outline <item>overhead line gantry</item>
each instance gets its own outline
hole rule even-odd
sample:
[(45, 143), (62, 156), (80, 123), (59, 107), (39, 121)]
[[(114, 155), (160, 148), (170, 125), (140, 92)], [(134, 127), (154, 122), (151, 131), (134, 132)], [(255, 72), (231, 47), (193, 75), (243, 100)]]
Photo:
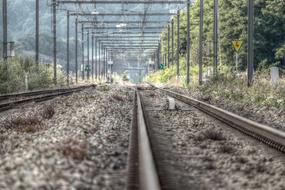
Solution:
[(139, 0), (113, 0), (109, 1), (105, 0), (100, 0), (90, 1), (78, 0), (74, 1), (70, 0), (57, 0), (57, 3), (62, 4), (97, 4), (182, 4), (186, 3), (186, 1), (166, 0), (157, 0), (151, 1), (143, 0), (137, 1)]
[[(168, 12), (168, 9), (159, 9), (161, 12), (155, 12), (146, 10), (142, 11), (136, 11), (108, 12), (104, 11), (100, 12), (97, 6), (94, 12), (89, 12), (90, 9), (85, 10), (81, 9), (80, 11), (68, 10), (67, 13), (68, 23), (70, 16), (74, 16), (76, 21), (76, 63), (76, 67), (78, 70), (78, 62), (77, 58), (78, 52), (78, 33), (81, 33), (82, 57), (82, 64), (84, 68), (84, 55), (85, 43), (87, 46), (87, 62), (89, 66), (89, 62), (90, 40), (92, 44), (92, 74), (93, 72), (93, 57), (95, 53), (95, 57), (99, 56), (99, 71), (101, 58), (103, 59), (105, 67), (108, 50), (112, 48), (116, 49), (118, 45), (122, 48), (148, 48), (148, 50), (155, 50), (158, 60), (160, 59), (159, 54), (161, 45), (160, 44), (160, 33), (165, 29), (164, 25), (168, 25), (170, 17), (177, 16), (177, 12)], [(63, 4), (64, 5), (76, 5), (81, 7), (83, 5), (96, 5), (115, 4), (119, 4), (128, 6), (137, 4), (156, 5), (179, 5), (184, 4), (188, 1), (176, 0), (170, 0), (162, 1), (156, 0), (150, 1), (142, 0), (138, 1), (130, 0), (107, 0), (103, 1), (97, 0), (92, 1), (74, 0), (53, 0), (53, 12), (56, 13), (56, 6)], [(112, 26), (111, 24), (121, 24), (123, 23), (125, 27)], [(69, 39), (67, 39), (67, 47), (69, 52)], [(67, 35), (69, 38), (69, 22), (68, 24)], [(84, 16), (87, 20), (78, 19)], [(160, 20), (152, 19), (160, 16)], [(69, 57), (67, 63), (69, 70)], [(117, 17), (124, 18), (123, 20), (118, 19)], [(81, 25), (81, 31), (77, 29)], [(77, 69), (76, 71), (76, 82), (77, 80)], [(103, 57), (100, 57), (103, 51)], [(55, 32), (53, 36), (57, 36)], [(54, 41), (55, 47), (56, 45), (56, 41)], [(84, 71), (82, 75), (84, 79)], [(88, 72), (86, 76), (90, 76)], [(135, 17), (142, 17), (139, 19)], [(149, 24), (156, 24), (152, 26)], [(105, 7), (104, 10), (108, 10)]]

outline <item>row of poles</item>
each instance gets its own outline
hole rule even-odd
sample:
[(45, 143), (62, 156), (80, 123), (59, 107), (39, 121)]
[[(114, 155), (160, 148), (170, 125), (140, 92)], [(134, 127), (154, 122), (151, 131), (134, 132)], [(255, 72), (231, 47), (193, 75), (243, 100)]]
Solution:
[[(253, 64), (254, 60), (254, 0), (248, 0), (248, 37), (247, 60), (247, 66), (248, 86), (252, 85), (254, 68)], [(97, 78), (97, 74), (101, 75), (100, 58), (101, 53), (103, 52), (104, 66), (105, 66), (103, 74), (105, 77), (107, 74), (107, 68), (106, 66), (108, 53), (106, 48), (104, 48), (96, 42), (94, 48), (94, 37), (92, 33), (92, 53), (97, 59), (97, 52), (99, 57), (99, 62), (94, 68), (94, 64), (98, 60), (94, 60), (94, 56), (92, 56), (92, 78), (94, 78), (94, 70)], [(204, 18), (204, 0), (200, 0), (200, 19), (199, 42), (199, 84), (202, 84), (203, 80), (202, 76), (203, 72), (202, 70), (203, 66), (203, 36), (204, 24), (203, 26)], [(53, 20), (52, 24), (53, 32), (53, 56), (54, 84), (57, 84), (57, 37), (56, 16), (57, 0), (52, 0), (53, 14)], [(214, 0), (214, 45), (214, 63), (213, 67), (214, 75), (217, 76), (218, 72), (217, 68), (218, 62), (218, 0)], [(188, 85), (190, 82), (190, 53), (191, 49), (190, 44), (190, 0), (187, 0), (187, 42), (186, 65), (186, 81)], [(2, 0), (3, 4), (3, 55), (4, 61), (7, 60), (7, 49), (8, 39), (7, 28), (8, 23), (7, 20), (7, 0)], [(36, 54), (35, 58), (37, 65), (39, 61), (39, 0), (36, 0)], [(176, 57), (177, 65), (177, 76), (179, 79), (180, 73), (179, 63), (180, 45), (180, 13), (178, 10), (177, 17), (177, 53)], [(69, 52), (69, 37), (70, 33), (69, 28), (69, 19), (70, 15), (68, 11), (67, 16), (67, 83), (69, 84), (70, 57)], [(75, 58), (76, 82), (78, 82), (78, 21), (76, 17), (76, 28), (75, 35), (76, 39)], [(85, 79), (84, 64), (84, 29), (82, 25), (82, 62), (83, 68), (82, 79)], [(174, 45), (174, 21), (172, 20), (171, 24), (172, 42), (172, 50), (171, 54), (172, 60), (172, 64), (174, 64), (174, 53), (173, 49)], [(167, 58), (169, 67), (170, 63), (170, 27), (168, 24), (168, 53)], [(88, 56), (87, 64), (90, 65), (89, 61), (89, 36), (88, 38), (88, 48), (87, 52)], [(91, 73), (87, 72), (87, 77), (88, 79)], [(97, 73), (97, 67), (98, 65), (99, 73)]]
[[(81, 27), (81, 50), (82, 54), (81, 67), (81, 74), (82, 80), (85, 80), (85, 69), (87, 69), (86, 74), (87, 72), (87, 77), (86, 75), (87, 80), (90, 80), (90, 70), (91, 72), (92, 80), (104, 78), (107, 79), (108, 71), (108, 67), (109, 51), (104, 47), (102, 45), (99, 41), (97, 41), (94, 34), (90, 30), (84, 31), (84, 24), (82, 24)], [(69, 84), (70, 62), (70, 15), (71, 17), (70, 11), (67, 11), (67, 83)], [(76, 83), (78, 83), (78, 41), (79, 43), (78, 36), (78, 27), (79, 29), (78, 17), (76, 17), (75, 20), (75, 73)], [(87, 60), (85, 60), (85, 44), (87, 47)], [(91, 37), (91, 61), (90, 58), (90, 35)], [(86, 34), (86, 44), (84, 43), (85, 41), (85, 32)], [(86, 68), (85, 65), (85, 61), (87, 61)]]
[[(254, 71), (254, 0), (248, 0), (248, 37), (247, 60), (247, 76), (248, 78), (247, 83), (249, 87), (252, 84)], [(218, 76), (218, 56), (219, 32), (218, 28), (219, 26), (219, 10), (218, 6), (219, 2), (218, 0), (214, 0), (214, 15), (213, 48), (214, 52), (213, 57), (213, 72), (214, 76)], [(204, 38), (203, 40), (204, 22), (204, 0), (200, 0), (200, 16), (199, 39), (199, 48), (198, 52), (199, 56), (198, 62), (199, 66), (199, 84), (201, 85), (203, 82), (203, 44)], [(173, 66), (174, 62), (174, 20), (172, 20), (171, 25), (168, 25), (167, 32), (167, 55), (163, 55), (164, 59), (165, 65), (170, 66), (170, 61)], [(186, 82), (188, 86), (190, 83), (190, 56), (191, 52), (190, 37), (191, 28), (190, 27), (190, 0), (187, 3), (187, 30), (186, 61)], [(177, 72), (176, 70), (177, 80), (178, 80), (180, 76), (180, 66), (179, 62), (180, 46), (180, 13), (178, 10), (177, 15), (177, 47), (176, 60)], [(170, 43), (170, 37), (171, 39), (171, 46)]]

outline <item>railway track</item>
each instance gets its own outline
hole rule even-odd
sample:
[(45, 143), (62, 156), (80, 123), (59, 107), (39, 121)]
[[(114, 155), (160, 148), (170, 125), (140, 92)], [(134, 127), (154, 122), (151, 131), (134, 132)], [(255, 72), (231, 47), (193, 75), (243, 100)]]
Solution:
[[(149, 101), (147, 104), (148, 108), (146, 108), (143, 95), (138, 89), (136, 93), (135, 106), (133, 111), (132, 130), (130, 141), (128, 164), (128, 178), (127, 189), (130, 190), (138, 189), (143, 190), (151, 189), (155, 190), (164, 189), (190, 189), (205, 189), (205, 187), (201, 186), (202, 182), (197, 179), (189, 174), (191, 176), (183, 176), (186, 172), (180, 177), (175, 176), (176, 168), (174, 167), (181, 167), (181, 173), (185, 169), (183, 164), (179, 165), (179, 157), (188, 156), (180, 153), (180, 155), (175, 155), (175, 151), (166, 148), (170, 137), (164, 137), (163, 133), (168, 131), (161, 128), (165, 126), (154, 120), (158, 120), (152, 111), (156, 111), (160, 112), (160, 110), (155, 108), (154, 102), (150, 103)], [(218, 120), (226, 125), (231, 127), (264, 143), (282, 152), (285, 152), (285, 133), (283, 132), (247, 119), (213, 106), (186, 96), (164, 89), (162, 89), (150, 84), (151, 87), (168, 96), (173, 97), (177, 101), (201, 111), (207, 115)], [(177, 161), (176, 166), (172, 166), (170, 163), (169, 158)], [(148, 111), (150, 105), (151, 105), (156, 109)], [(195, 156), (191, 154), (190, 158), (195, 160)], [(200, 160), (205, 158), (202, 157), (197, 159)], [(168, 150), (171, 150), (167, 153), (164, 152)], [(177, 133), (175, 131), (172, 135)], [(192, 181), (191, 183), (186, 180)], [(161, 135), (161, 137), (155, 137)], [(213, 189), (215, 184), (213, 184)]]
[(86, 86), (81, 86), (70, 88), (64, 88), (48, 90), (30, 91), (32, 92), (16, 93), (10, 94), (0, 95), (0, 111), (4, 111), (12, 108), (21, 104), (31, 102), (38, 102), (48, 100), (56, 97), (59, 96), (73, 94), (71, 93), (82, 91), (82, 90), (90, 87), (94, 87), (94, 85), (84, 85)]
[(245, 134), (250, 136), (284, 153), (285, 153), (285, 132), (275, 129), (269, 126), (264, 125), (248, 119), (214, 106), (198, 100), (169, 90), (163, 89), (151, 84), (148, 84), (159, 90), (167, 95), (172, 97), (185, 103), (190, 105), (211, 116), (215, 118), (240, 131)]

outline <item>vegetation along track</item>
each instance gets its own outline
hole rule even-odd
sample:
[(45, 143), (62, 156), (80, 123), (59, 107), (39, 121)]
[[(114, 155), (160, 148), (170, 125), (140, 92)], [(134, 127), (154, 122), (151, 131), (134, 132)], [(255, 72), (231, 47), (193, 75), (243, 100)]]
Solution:
[(192, 106), (198, 109), (207, 114), (212, 116), (217, 119), (242, 132), (280, 151), (285, 153), (285, 133), (282, 131), (273, 128), (269, 126), (263, 125), (248, 119), (222, 109), (206, 103), (184, 95), (165, 89), (163, 89), (151, 84), (148, 84), (155, 88), (174, 98)]
[(69, 88), (63, 88), (48, 90), (33, 91), (29, 92), (19, 93), (10, 94), (0, 95), (0, 111), (4, 111), (13, 108), (13, 107), (23, 103), (33, 102), (34, 101), (36, 102), (43, 101), (54, 98), (55, 97), (63, 95), (67, 95), (71, 94), (75, 92), (78, 92), (82, 90), (87, 88), (94, 87), (94, 85), (83, 85), (85, 86), (80, 86)]

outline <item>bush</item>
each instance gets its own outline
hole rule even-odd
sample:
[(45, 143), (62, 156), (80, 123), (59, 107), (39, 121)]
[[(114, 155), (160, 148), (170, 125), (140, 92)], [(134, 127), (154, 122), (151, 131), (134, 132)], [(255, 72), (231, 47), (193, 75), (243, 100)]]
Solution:
[[(7, 63), (0, 62), (0, 73), (1, 71), (0, 80), (0, 93), (9, 93), (23, 91), (25, 90), (25, 79), (26, 73), (28, 76), (28, 84), (29, 90), (49, 88), (53, 86), (53, 72), (52, 68), (44, 64), (39, 64), (38, 68), (33, 59), (29, 58), (23, 59), (19, 58), (8, 59)], [(65, 77), (61, 71), (62, 70), (58, 70), (58, 84), (62, 86), (65, 82)]]

